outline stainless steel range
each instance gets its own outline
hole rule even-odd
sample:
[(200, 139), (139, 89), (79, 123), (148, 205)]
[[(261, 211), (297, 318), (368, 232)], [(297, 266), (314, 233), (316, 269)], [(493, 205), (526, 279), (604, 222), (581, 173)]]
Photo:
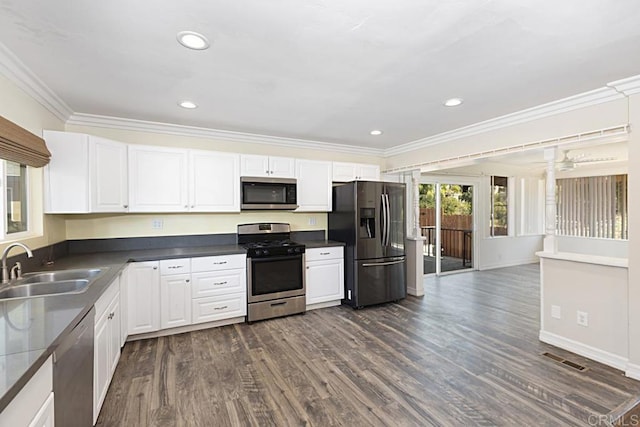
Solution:
[(304, 264), (305, 266), (305, 245), (290, 241), (290, 225), (285, 223), (256, 223), (238, 225), (238, 244), (243, 245), (247, 250), (247, 297), (248, 303), (247, 318), (249, 322), (300, 313), (306, 312)]

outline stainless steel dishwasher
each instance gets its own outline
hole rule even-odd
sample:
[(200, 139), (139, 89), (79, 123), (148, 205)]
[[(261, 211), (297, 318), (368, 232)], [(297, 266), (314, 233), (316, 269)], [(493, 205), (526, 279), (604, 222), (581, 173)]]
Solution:
[(92, 308), (63, 341), (54, 352), (53, 380), (55, 425), (66, 427), (87, 427), (93, 425), (93, 376), (94, 354), (94, 326), (95, 308)]

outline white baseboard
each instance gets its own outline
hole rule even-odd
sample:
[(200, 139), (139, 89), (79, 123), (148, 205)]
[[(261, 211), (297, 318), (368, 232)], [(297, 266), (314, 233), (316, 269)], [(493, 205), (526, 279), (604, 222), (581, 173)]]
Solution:
[(486, 270), (524, 265), (526, 264), (539, 263), (539, 257), (535, 256), (533, 258), (529, 258), (517, 260), (512, 260), (507, 262), (503, 262), (490, 264), (483, 264), (478, 267), (479, 270)]
[(326, 308), (341, 305), (341, 300), (335, 300), (333, 301), (324, 302), (320, 303), (312, 304), (306, 306), (306, 310), (308, 311), (316, 309)]
[(176, 327), (152, 332), (133, 335), (129, 335), (126, 340), (128, 342), (142, 339), (153, 338), (200, 330), (223, 326), (238, 323), (242, 323), (246, 321), (246, 317), (243, 316), (233, 318), (209, 322)]
[(425, 295), (424, 290), (423, 288), (421, 292), (418, 292), (417, 288), (412, 287), (407, 287), (407, 294), (410, 295), (414, 296), (421, 297)]
[(640, 381), (640, 365), (631, 363), (628, 363), (626, 367), (625, 375), (630, 378)]
[(628, 368), (629, 363), (627, 358), (575, 341), (546, 331), (540, 331), (539, 337), (540, 341), (569, 351), (623, 371)]

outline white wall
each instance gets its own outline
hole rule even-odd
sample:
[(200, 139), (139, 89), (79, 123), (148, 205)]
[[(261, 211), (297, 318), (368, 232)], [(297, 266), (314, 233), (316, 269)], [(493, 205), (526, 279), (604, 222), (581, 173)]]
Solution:
[(626, 240), (602, 239), (568, 236), (556, 236), (558, 252), (568, 252), (589, 255), (594, 255), (607, 256), (617, 258), (627, 258), (629, 242)]
[[(63, 130), (63, 123), (36, 101), (0, 74), (0, 115), (22, 127), (41, 138), (43, 129)], [(65, 224), (62, 218), (49, 215), (43, 215), (43, 180), (42, 169), (29, 168), (29, 178), (31, 197), (30, 220), (35, 223), (36, 235), (19, 240), (34, 249), (65, 240)], [(0, 250), (4, 249), (7, 243), (0, 244)]]
[[(640, 380), (640, 136), (637, 131), (630, 133), (629, 153), (628, 197), (629, 213), (629, 300), (629, 356), (630, 364), (626, 374)], [(631, 95), (629, 107), (631, 125), (636, 129), (640, 129), (640, 94)]]
[[(542, 290), (543, 294), (541, 340), (559, 346), (623, 370), (626, 368), (629, 352), (629, 315), (627, 295), (628, 287), (628, 279), (627, 268), (553, 259), (542, 259)], [(582, 326), (577, 323), (578, 310), (588, 314), (588, 326)], [(560, 309), (560, 318), (553, 318), (551, 309), (554, 305)]]

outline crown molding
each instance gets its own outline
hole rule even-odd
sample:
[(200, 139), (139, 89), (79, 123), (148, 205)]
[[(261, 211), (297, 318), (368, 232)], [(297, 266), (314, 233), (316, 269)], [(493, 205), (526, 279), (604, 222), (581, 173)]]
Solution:
[(12, 52), (0, 41), (0, 73), (44, 107), (60, 120), (64, 122), (70, 117), (73, 112), (70, 107), (41, 80)]
[(619, 92), (613, 88), (608, 86), (601, 88), (520, 111), (439, 134), (397, 146), (384, 151), (384, 157), (389, 157), (438, 144), (503, 128), (586, 107), (624, 98), (625, 94)]
[(80, 113), (73, 113), (66, 122), (67, 125), (87, 126), (121, 130), (167, 134), (182, 136), (213, 139), (225, 141), (258, 144), (263, 144), (293, 148), (310, 149), (363, 155), (382, 156), (384, 151), (380, 149), (338, 144), (321, 141), (307, 140), (222, 130), (149, 121)]
[(608, 83), (607, 86), (612, 88), (622, 94), (628, 96), (640, 93), (640, 75), (638, 75)]

